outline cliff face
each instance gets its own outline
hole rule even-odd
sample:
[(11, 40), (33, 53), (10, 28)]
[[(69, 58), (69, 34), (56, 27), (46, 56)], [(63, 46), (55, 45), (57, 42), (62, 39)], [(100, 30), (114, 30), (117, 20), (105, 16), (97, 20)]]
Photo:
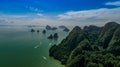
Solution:
[(79, 28), (81, 27), (76, 26), (69, 34), (59, 45), (55, 45), (50, 48), (49, 53), (50, 51), (50, 56), (55, 57), (53, 58), (57, 59), (63, 63), (61, 64), (65, 64), (68, 67), (120, 67), (120, 25), (115, 22), (110, 22), (105, 25), (106, 26), (101, 27), (93, 26), (95, 25), (85, 26), (84, 29)]

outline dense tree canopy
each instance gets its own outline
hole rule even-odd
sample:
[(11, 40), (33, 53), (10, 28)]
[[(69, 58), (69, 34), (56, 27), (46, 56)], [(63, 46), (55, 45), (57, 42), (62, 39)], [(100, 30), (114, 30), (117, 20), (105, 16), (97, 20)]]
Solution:
[(55, 45), (50, 48), (49, 53), (50, 51), (50, 56), (55, 57), (53, 58), (57, 59), (62, 62), (62, 64), (66, 65), (66, 67), (120, 67), (120, 25), (118, 23), (114, 22), (110, 22), (105, 25), (106, 26), (101, 27), (93, 26), (95, 25), (85, 26), (82, 30), (80, 27), (76, 26), (69, 34), (59, 45)]

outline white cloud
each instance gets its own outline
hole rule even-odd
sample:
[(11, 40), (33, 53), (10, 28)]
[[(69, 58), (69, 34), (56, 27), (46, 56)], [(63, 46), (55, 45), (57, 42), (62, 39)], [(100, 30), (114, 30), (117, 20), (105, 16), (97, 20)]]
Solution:
[(42, 16), (43, 18), (44, 15), (40, 13), (37, 13), (38, 16)]
[(35, 7), (30, 7), (32, 6), (26, 8), (28, 8), (28, 9), (34, 12), (42, 12), (44, 11)]
[(90, 23), (97, 22), (95, 23), (99, 22), (102, 22), (111, 21), (109, 20), (114, 21), (119, 21), (120, 23), (120, 7), (116, 8), (111, 8), (113, 9), (103, 8), (90, 10), (78, 11), (73, 11), (67, 12), (63, 14), (61, 14), (57, 16), (59, 19), (59, 20), (64, 21), (62, 20), (69, 21), (73, 21), (74, 23), (77, 22), (88, 23), (92, 22)]
[[(1, 23), (0, 24), (7, 24), (22, 25), (48, 25), (46, 24), (53, 25), (71, 25), (69, 26), (73, 25), (71, 26), (79, 25), (81, 26), (93, 24), (100, 25), (104, 25), (106, 22), (111, 21), (115, 21), (119, 23), (120, 23), (120, 7), (116, 7), (118, 8), (110, 8), (112, 9), (105, 8), (95, 9), (89, 10), (73, 11), (69, 11), (62, 14), (59, 14), (55, 16), (56, 15), (52, 16), (54, 15), (45, 15), (41, 13), (37, 12), (33, 14), (28, 14), (18, 15), (14, 15), (0, 14), (0, 19)], [(15, 22), (13, 23), (10, 22)], [(4, 22), (5, 21), (7, 22)]]
[(117, 1), (113, 2), (109, 2), (105, 3), (105, 5), (109, 5), (116, 6), (120, 6), (120, 1)]

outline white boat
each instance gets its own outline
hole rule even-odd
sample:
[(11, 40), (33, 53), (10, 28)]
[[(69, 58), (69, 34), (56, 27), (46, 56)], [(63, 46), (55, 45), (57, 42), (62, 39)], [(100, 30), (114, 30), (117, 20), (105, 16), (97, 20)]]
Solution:
[(44, 55), (43, 58), (44, 60), (48, 60), (47, 59)]

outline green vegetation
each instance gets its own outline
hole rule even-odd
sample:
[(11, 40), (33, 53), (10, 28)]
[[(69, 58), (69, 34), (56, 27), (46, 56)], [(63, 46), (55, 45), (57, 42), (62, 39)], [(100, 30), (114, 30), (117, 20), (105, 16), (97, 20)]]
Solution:
[(49, 51), (50, 53), (49, 55), (60, 61), (61, 61), (62, 64), (66, 65), (66, 67), (120, 67), (120, 25), (115, 22), (110, 22), (105, 25), (106, 26), (101, 27), (93, 26), (95, 25), (85, 26), (82, 30), (80, 27), (76, 26), (69, 34), (59, 45), (55, 45), (51, 47)]

